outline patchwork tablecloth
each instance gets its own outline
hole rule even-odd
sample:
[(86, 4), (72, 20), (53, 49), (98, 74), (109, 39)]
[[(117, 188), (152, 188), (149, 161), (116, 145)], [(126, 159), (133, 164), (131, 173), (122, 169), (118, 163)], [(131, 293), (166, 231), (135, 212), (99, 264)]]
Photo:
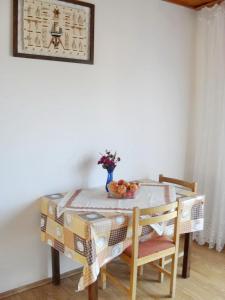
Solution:
[[(59, 194), (49, 195), (41, 198), (41, 239), (52, 247), (63, 253), (68, 257), (83, 264), (83, 273), (79, 281), (77, 290), (82, 290), (97, 279), (101, 266), (110, 261), (119, 255), (131, 244), (132, 232), (132, 228), (131, 224), (132, 218), (132, 214), (127, 211), (122, 212), (112, 210), (110, 213), (103, 210), (76, 211), (71, 209), (63, 211), (60, 215), (57, 213), (59, 203), (65, 198), (65, 194)], [(198, 195), (185, 191), (179, 190), (176, 197), (182, 202), (181, 233), (198, 231), (203, 229), (203, 220), (204, 196)], [(141, 238), (151, 238), (151, 234), (156, 234), (150, 226), (145, 226), (139, 229)], [(170, 232), (173, 224), (167, 224), (166, 231)], [(154, 207), (163, 203), (156, 203), (154, 199)]]

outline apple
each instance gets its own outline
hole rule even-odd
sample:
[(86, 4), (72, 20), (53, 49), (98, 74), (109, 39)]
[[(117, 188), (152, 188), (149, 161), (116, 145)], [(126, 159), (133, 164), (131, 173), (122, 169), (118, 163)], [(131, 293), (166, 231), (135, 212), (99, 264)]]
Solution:
[(124, 185), (125, 184), (125, 180), (122, 179), (118, 181), (118, 185)]

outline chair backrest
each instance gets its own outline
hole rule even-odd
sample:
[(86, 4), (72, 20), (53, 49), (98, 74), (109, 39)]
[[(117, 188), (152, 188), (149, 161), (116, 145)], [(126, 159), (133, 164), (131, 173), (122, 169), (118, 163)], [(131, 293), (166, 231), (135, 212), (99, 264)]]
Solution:
[(132, 254), (133, 258), (137, 258), (138, 256), (139, 233), (139, 227), (158, 223), (167, 221), (175, 219), (174, 220), (174, 230), (173, 239), (175, 246), (177, 246), (179, 242), (179, 238), (180, 216), (180, 205), (178, 201), (172, 203), (152, 208), (140, 209), (136, 206), (133, 210), (133, 231), (132, 250)]
[(164, 183), (162, 182), (166, 182), (174, 184), (178, 186), (184, 187), (190, 190), (195, 193), (197, 193), (197, 182), (190, 182), (174, 178), (166, 177), (161, 174), (159, 176), (159, 182)]

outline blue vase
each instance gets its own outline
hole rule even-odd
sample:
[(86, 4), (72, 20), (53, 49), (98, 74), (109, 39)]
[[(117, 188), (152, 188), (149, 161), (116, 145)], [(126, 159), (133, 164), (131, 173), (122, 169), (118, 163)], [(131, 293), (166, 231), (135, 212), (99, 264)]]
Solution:
[(113, 181), (113, 170), (107, 170), (108, 174), (107, 175), (107, 179), (105, 187), (106, 191), (109, 192), (107, 185), (112, 181)]

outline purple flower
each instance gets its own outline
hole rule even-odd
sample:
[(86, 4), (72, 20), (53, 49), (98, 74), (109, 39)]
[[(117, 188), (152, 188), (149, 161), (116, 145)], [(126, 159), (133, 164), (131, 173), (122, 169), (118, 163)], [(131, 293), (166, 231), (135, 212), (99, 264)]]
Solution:
[(113, 171), (119, 161), (121, 160), (120, 157), (117, 157), (117, 153), (112, 154), (111, 151), (107, 150), (105, 151), (105, 155), (102, 155), (100, 159), (98, 160), (98, 164), (101, 164), (103, 168), (109, 170), (109, 171)]

